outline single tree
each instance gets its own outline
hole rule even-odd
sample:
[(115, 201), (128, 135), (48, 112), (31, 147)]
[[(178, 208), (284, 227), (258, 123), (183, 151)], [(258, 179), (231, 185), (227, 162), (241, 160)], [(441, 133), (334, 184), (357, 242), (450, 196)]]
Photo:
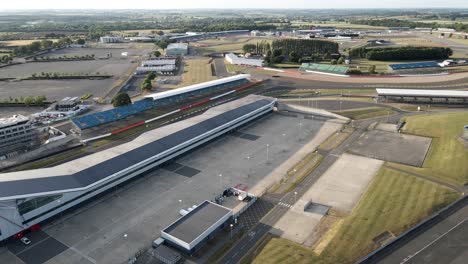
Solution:
[(131, 100), (131, 99), (127, 93), (118, 93), (118, 94), (114, 96), (111, 102), (114, 107), (116, 107), (128, 105), (132, 103)]
[(162, 55), (160, 51), (154, 51), (153, 54), (155, 57), (160, 57)]

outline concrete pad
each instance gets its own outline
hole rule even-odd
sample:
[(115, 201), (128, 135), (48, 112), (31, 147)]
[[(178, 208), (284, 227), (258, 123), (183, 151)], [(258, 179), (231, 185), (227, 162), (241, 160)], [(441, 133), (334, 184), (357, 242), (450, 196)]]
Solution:
[(339, 115), (332, 113), (322, 109), (312, 108), (304, 106), (297, 105), (291, 104), (287, 104), (279, 102), (278, 105), (278, 109), (281, 110), (298, 113), (304, 114), (315, 115), (323, 117), (347, 121), (349, 120), (349, 118)]
[(433, 139), (424, 137), (397, 133), (395, 132), (387, 132), (379, 130), (373, 130), (363, 134), (358, 140), (354, 142), (350, 148), (350, 153), (377, 159), (404, 164), (408, 165), (421, 167), (423, 164), (428, 150)]
[(325, 214), (321, 211), (317, 211), (312, 213), (307, 213), (302, 210), (299, 206), (293, 206), (293, 208), (286, 213), (274, 226), (270, 233), (281, 236), (281, 237), (292, 241), (297, 243), (302, 244), (308, 239), (313, 232), (320, 221)]
[(322, 204), (347, 212), (351, 212), (360, 199), (373, 177), (382, 165), (383, 161), (357, 156), (347, 154), (343, 154), (301, 198), (300, 201), (303, 203), (308, 203), (310, 202)]
[(378, 125), (374, 128), (377, 130), (379, 130), (389, 132), (397, 132), (397, 125), (395, 124), (382, 123), (378, 123)]

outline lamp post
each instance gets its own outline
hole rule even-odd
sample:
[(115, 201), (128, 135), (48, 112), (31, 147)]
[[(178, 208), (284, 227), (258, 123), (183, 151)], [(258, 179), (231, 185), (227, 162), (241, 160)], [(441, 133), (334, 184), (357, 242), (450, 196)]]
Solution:
[(269, 164), (269, 144), (267, 144), (266, 147), (266, 163)]
[(232, 234), (233, 224), (230, 224), (230, 239), (232, 239)]
[(297, 201), (297, 194), (299, 194), (295, 191), (294, 193), (295, 201), (294, 203), (298, 202)]
[(302, 139), (302, 123), (303, 122), (299, 123), (299, 141), (303, 140)]
[(220, 180), (220, 184), (222, 190), (223, 188), (223, 180), (222, 176), (223, 178), (222, 174), (219, 174)]
[(130, 250), (128, 245), (128, 241), (127, 237), (128, 239), (128, 234), (125, 233), (123, 236), (124, 240), (125, 240), (125, 244), (127, 249), (128, 257), (129, 262), (131, 258), (130, 255)]
[[(284, 133), (282, 134), (283, 140), (283, 144), (285, 144), (285, 140), (286, 134)], [(286, 152), (286, 145), (283, 145), (283, 152)]]
[(248, 169), (247, 179), (249, 176), (250, 178), (251, 170), (250, 164), (251, 166), (250, 160), (250, 156), (247, 156), (248, 163), (247, 161), (248, 165), (247, 163)]

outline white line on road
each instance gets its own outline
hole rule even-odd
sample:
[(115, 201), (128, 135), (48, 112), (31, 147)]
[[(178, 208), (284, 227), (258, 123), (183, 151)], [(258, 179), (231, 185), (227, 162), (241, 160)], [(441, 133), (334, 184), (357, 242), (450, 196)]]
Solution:
[(459, 226), (468, 220), (468, 217), (467, 217), (456, 225), (441, 235), (428, 244), (418, 251), (411, 255), (410, 255), (407, 257), (402, 261), (399, 263), (402, 264), (407, 262), (411, 259), (426, 249), (446, 235)]

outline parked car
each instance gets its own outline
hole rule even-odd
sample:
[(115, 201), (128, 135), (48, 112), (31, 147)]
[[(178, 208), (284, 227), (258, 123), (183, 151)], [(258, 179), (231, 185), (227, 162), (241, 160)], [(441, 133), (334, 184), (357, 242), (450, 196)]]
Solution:
[(23, 244), (28, 245), (32, 242), (26, 237), (22, 237), (20, 240)]

